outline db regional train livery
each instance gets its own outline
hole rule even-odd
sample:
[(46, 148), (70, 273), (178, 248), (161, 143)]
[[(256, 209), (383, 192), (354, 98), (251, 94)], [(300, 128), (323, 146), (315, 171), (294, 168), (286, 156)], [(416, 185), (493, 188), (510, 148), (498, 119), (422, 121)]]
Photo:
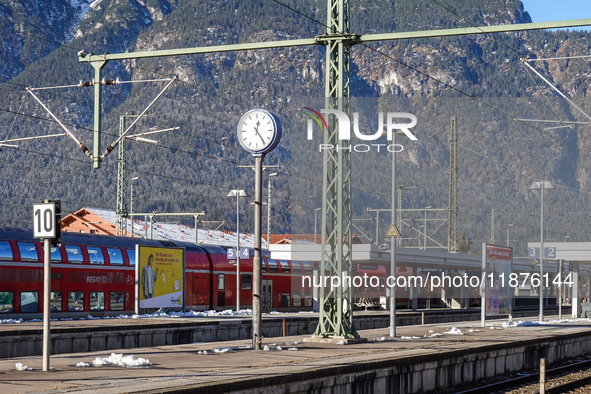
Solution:
[[(200, 246), (183, 242), (64, 232), (62, 236), (62, 245), (51, 249), (51, 293), (50, 304), (52, 316), (58, 318), (68, 317), (109, 316), (133, 313), (135, 309), (135, 244), (154, 247), (185, 248), (185, 298), (186, 310), (220, 310), (232, 308), (236, 305), (236, 266), (231, 264), (223, 247), (211, 245)], [(33, 237), (32, 231), (16, 228), (0, 227), (0, 319), (41, 317), (43, 312), (43, 245)], [(314, 263), (302, 261), (275, 260), (263, 253), (262, 280), (263, 312), (299, 310), (313, 310), (313, 289), (309, 287), (302, 288), (302, 276), (313, 275)], [(241, 259), (241, 277), (240, 306), (248, 309), (252, 303), (252, 250), (249, 259)], [(355, 300), (377, 300), (386, 293), (383, 288), (363, 287), (355, 290)], [(385, 267), (371, 264), (355, 265), (354, 275), (387, 276)], [(405, 289), (399, 289), (399, 303), (406, 296)]]

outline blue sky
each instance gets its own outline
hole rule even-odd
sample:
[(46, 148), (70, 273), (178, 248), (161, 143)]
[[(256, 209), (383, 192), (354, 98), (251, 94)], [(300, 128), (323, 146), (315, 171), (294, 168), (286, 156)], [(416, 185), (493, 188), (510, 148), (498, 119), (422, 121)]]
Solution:
[[(591, 0), (521, 0), (524, 5), (524, 9), (530, 14), (533, 22), (562, 21), (560, 20), (578, 19), (591, 18)], [(591, 30), (591, 25), (582, 29)]]

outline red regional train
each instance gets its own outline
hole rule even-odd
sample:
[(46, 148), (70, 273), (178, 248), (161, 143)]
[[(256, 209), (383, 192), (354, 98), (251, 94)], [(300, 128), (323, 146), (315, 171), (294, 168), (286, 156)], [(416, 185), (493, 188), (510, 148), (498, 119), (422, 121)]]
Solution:
[[(233, 308), (236, 304), (236, 267), (227, 260), (225, 248), (213, 245), (197, 245), (185, 242), (122, 237), (104, 235), (64, 232), (62, 236), (62, 245), (51, 249), (51, 293), (50, 304), (52, 317), (58, 318), (95, 316), (100, 317), (134, 313), (135, 303), (135, 244), (153, 247), (166, 247), (185, 248), (185, 290), (186, 310), (220, 310)], [(17, 318), (29, 319), (43, 317), (43, 249), (38, 239), (34, 239), (32, 231), (18, 228), (0, 227), (0, 319)], [(313, 287), (302, 287), (302, 275), (313, 275), (314, 263), (301, 261), (273, 260), (264, 250), (262, 262), (262, 312), (312, 310), (313, 304)], [(241, 308), (250, 308), (252, 301), (252, 258), (241, 260)], [(387, 272), (383, 266), (364, 264), (355, 266), (354, 275), (362, 275), (385, 277)], [(384, 288), (364, 287), (356, 289), (355, 299), (377, 299), (385, 294)], [(398, 298), (406, 297), (403, 289), (399, 289)]]

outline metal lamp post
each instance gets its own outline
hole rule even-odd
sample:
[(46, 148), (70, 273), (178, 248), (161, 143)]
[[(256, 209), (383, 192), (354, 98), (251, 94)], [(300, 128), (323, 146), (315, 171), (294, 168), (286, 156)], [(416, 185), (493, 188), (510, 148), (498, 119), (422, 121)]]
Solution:
[(507, 241), (506, 243), (507, 247), (510, 247), (510, 227), (511, 227), (515, 224), (508, 224), (507, 227)]
[[(419, 243), (418, 248), (419, 250), (422, 249), (421, 244), (422, 246), (421, 238), (424, 233), (425, 230), (424, 229), (425, 226), (424, 225), (420, 225), (419, 228)], [(423, 228), (423, 231), (421, 231), (421, 228)]]
[(539, 321), (543, 323), (543, 306), (544, 308), (543, 299), (543, 280), (544, 270), (543, 266), (544, 260), (544, 197), (544, 189), (555, 189), (552, 183), (548, 181), (538, 181), (540, 182), (535, 182), (530, 186), (529, 190), (540, 190), (541, 194), (540, 229), (540, 278), (539, 301)]
[(237, 223), (236, 236), (237, 240), (236, 251), (236, 264), (237, 268), (236, 291), (236, 311), (240, 311), (240, 288), (241, 284), (240, 275), (240, 244), (239, 221), (239, 197), (248, 197), (248, 194), (243, 190), (239, 189), (237, 190), (233, 190), (228, 193), (227, 197), (236, 197), (237, 215)]
[[(425, 209), (424, 216), (424, 245), (423, 249), (426, 250), (427, 248), (427, 220), (426, 215), (427, 217), (427, 212)], [(428, 206), (424, 208), (427, 209), (431, 209), (432, 207), (433, 206)]]
[(270, 241), (270, 226), (271, 206), (272, 186), (271, 181), (271, 177), (274, 177), (278, 175), (277, 173), (271, 173), (270, 175), (269, 173), (268, 186), (268, 198), (267, 205), (268, 209), (267, 222), (267, 249), (269, 249)]
[(318, 243), (317, 238), (317, 213), (323, 208), (316, 208), (314, 211), (315, 216), (314, 229), (314, 242), (317, 243)]
[(135, 177), (131, 178), (131, 193), (130, 210), (132, 223), (131, 224), (131, 237), (134, 237), (134, 232), (133, 213), (133, 195), (134, 197), (133, 190), (133, 182), (139, 179), (139, 177)]

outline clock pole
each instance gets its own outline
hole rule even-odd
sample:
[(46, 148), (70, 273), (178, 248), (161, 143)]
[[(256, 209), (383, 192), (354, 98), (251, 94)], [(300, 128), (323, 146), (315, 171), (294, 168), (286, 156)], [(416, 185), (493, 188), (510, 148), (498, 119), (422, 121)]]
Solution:
[(262, 282), (261, 259), (261, 239), (262, 189), (262, 166), (263, 156), (255, 156), (255, 204), (254, 227), (255, 234), (253, 266), (253, 350), (261, 350), (261, 321), (262, 317), (261, 308), (261, 286)]

